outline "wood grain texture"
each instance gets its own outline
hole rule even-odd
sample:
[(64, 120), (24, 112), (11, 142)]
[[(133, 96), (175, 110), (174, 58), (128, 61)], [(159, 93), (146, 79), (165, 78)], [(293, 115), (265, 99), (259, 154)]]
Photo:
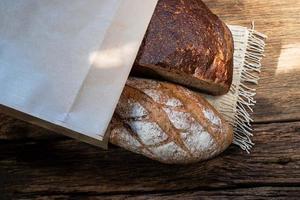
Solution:
[(228, 24), (238, 25), (251, 26), (251, 21), (255, 21), (255, 28), (268, 36), (267, 44), (265, 53), (265, 57), (262, 62), (263, 66), (261, 75), (261, 79), (257, 88), (257, 104), (255, 108), (254, 118), (256, 122), (286, 121), (293, 120), (300, 120), (300, 64), (299, 60), (300, 56), (300, 1), (296, 0), (279, 1), (275, 0), (203, 0), (207, 5), (216, 14)]
[(224, 198), (233, 199), (258, 199), (271, 197), (295, 199), (299, 199), (300, 175), (300, 66), (299, 58), (300, 40), (300, 0), (279, 1), (275, 0), (205, 0), (208, 6), (226, 22), (232, 24), (249, 26), (251, 21), (255, 21), (256, 29), (268, 35), (267, 45), (260, 82), (257, 92), (257, 103), (254, 114), (255, 122), (254, 141), (256, 145), (250, 155), (233, 146), (220, 156), (210, 161), (188, 166), (166, 166), (112, 146), (107, 152), (45, 130), (5, 116), (0, 116), (0, 199), (19, 196), (25, 199), (40, 198), (57, 198), (66, 199), (70, 198), (111, 199), (197, 199), (201, 198), (216, 199)]
[(127, 194), (109, 193), (105, 194), (91, 193), (79, 193), (57, 194), (52, 193), (36, 194), (18, 194), (18, 197), (22, 198), (22, 200), (41, 199), (57, 199), (61, 200), (68, 199), (80, 199), (103, 200), (150, 200), (154, 199), (161, 200), (166, 200), (183, 199), (187, 200), (212, 199), (228, 199), (232, 200), (239, 199), (244, 199), (248, 200), (253, 199), (298, 199), (300, 195), (300, 187), (251, 187), (249, 188), (233, 189), (219, 190), (185, 191), (172, 192), (156, 193), (147, 193), (145, 192), (141, 193)]
[(300, 122), (288, 123), (262, 124), (255, 125), (255, 140), (256, 146), (251, 155), (246, 154), (238, 148), (233, 146), (220, 156), (207, 162), (186, 166), (174, 166), (164, 165), (135, 154), (113, 147), (106, 151), (69, 139), (55, 139), (51, 140), (30, 138), (24, 141), (17, 141), (2, 138), (0, 148), (0, 190), (0, 194), (20, 194), (24, 195), (37, 194), (41, 195), (50, 192), (54, 194), (85, 193), (94, 193), (98, 194), (113, 193), (150, 192), (166, 192), (190, 190), (194, 191), (231, 189), (247, 187), (284, 186), (296, 187), (300, 186), (300, 135)]

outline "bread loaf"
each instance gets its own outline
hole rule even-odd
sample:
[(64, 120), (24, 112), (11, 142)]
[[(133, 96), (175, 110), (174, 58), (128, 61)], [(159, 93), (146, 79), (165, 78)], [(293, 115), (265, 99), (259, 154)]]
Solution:
[(129, 78), (116, 109), (115, 113), (109, 128), (110, 136), (110, 142), (114, 144), (136, 153), (142, 154), (150, 158), (164, 163), (175, 164), (184, 164), (196, 162), (208, 159), (222, 152), (231, 144), (233, 137), (232, 129), (222, 117), (207, 101), (197, 94), (192, 92), (185, 88), (174, 84), (144, 79)]
[(219, 95), (228, 92), (232, 81), (233, 67), (233, 39), (230, 31), (226, 25), (215, 15), (211, 12), (201, 0), (159, 0), (158, 4), (155, 11), (141, 46), (134, 65), (132, 73), (139, 76), (158, 77), (206, 92), (215, 95)]

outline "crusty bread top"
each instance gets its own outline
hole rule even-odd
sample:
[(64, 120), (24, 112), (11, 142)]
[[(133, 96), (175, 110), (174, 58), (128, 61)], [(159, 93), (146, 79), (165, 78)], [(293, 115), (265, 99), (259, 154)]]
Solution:
[(231, 144), (233, 135), (231, 127), (215, 109), (204, 99), (199, 95), (188, 90), (180, 86), (168, 83), (155, 81), (144, 79), (129, 78), (124, 89), (117, 107), (109, 130), (110, 134), (110, 142), (117, 145), (134, 152), (139, 153), (161, 162), (168, 163), (184, 164), (201, 161), (215, 156), (226, 149)]
[(201, 0), (159, 0), (159, 1), (138, 54), (135, 65), (152, 68), (159, 67), (179, 74), (184, 73), (192, 76), (200, 80), (220, 85), (221, 87), (226, 89), (223, 93), (228, 91), (232, 82), (233, 64), (233, 41), (231, 33), (226, 25), (215, 15), (211, 12)]

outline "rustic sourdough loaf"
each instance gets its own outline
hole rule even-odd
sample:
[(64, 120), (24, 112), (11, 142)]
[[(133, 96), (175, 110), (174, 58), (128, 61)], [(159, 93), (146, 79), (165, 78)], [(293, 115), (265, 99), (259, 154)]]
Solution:
[(110, 142), (133, 152), (141, 154), (164, 163), (175, 164), (185, 164), (205, 160), (217, 155), (223, 151), (231, 144), (233, 137), (232, 129), (217, 111), (204, 99), (199, 95), (183, 87), (169, 83), (155, 81), (147, 79), (129, 78), (122, 94), (109, 128), (110, 138)]
[(211, 12), (201, 0), (159, 0), (158, 4), (155, 11), (137, 56), (135, 64), (132, 71), (134, 75), (152, 77), (158, 77), (206, 92), (211, 94), (218, 95), (228, 92), (232, 81), (233, 65), (233, 41), (231, 33), (226, 25), (215, 15)]

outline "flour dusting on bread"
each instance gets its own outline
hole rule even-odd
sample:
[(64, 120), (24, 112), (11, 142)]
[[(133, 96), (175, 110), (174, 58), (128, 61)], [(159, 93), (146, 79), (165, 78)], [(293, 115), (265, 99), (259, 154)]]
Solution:
[(145, 145), (154, 145), (167, 139), (168, 137), (160, 127), (154, 122), (135, 121), (129, 123), (132, 130), (136, 133)]
[(220, 126), (221, 122), (220, 118), (215, 115), (212, 111), (208, 109), (204, 109), (203, 112), (204, 116), (209, 120), (210, 120), (212, 124), (219, 126)]
[(150, 148), (150, 149), (153, 153), (155, 155), (159, 157), (166, 162), (170, 160), (182, 160), (182, 158), (184, 158), (188, 159), (189, 155), (177, 145), (173, 142), (167, 144), (165, 144), (161, 146), (154, 148)]
[(129, 117), (132, 117), (133, 118), (146, 116), (148, 113), (146, 109), (142, 106), (141, 105), (140, 103), (136, 102), (132, 103), (129, 103), (130, 112), (129, 113)]
[[(122, 117), (122, 121), (127, 127), (126, 131), (120, 129), (113, 129), (114, 134), (111, 134), (111, 142), (134, 152), (142, 154), (152, 159), (158, 160), (165, 163), (189, 163), (207, 159), (212, 157), (226, 149), (232, 140), (232, 130), (229, 126), (218, 114), (206, 100), (185, 88), (171, 84), (152, 80), (134, 78), (130, 78), (129, 82), (126, 86), (122, 95), (116, 110), (116, 114)], [(129, 91), (126, 87), (130, 87)]]

